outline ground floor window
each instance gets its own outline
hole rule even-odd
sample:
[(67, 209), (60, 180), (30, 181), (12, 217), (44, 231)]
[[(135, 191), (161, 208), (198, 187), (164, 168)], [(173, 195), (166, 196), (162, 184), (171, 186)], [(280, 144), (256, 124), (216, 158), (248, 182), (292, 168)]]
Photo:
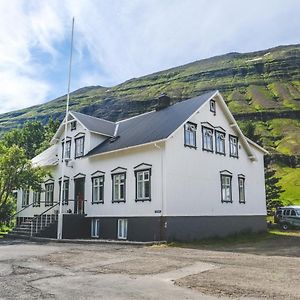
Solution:
[(232, 202), (232, 176), (222, 174), (221, 177), (221, 201), (224, 202)]
[(126, 219), (118, 219), (118, 239), (127, 239), (127, 234), (128, 220)]
[(245, 178), (241, 176), (239, 176), (238, 179), (239, 195), (239, 202), (241, 203), (245, 203)]
[(33, 207), (40, 207), (41, 193), (39, 192), (33, 191)]
[(91, 237), (98, 238), (100, 235), (100, 220), (98, 219), (92, 219), (91, 226)]
[(48, 183), (50, 184), (45, 184), (45, 206), (51, 206), (53, 205), (54, 195), (54, 183)]
[(29, 204), (29, 190), (23, 190), (22, 193), (22, 207), (28, 206)]

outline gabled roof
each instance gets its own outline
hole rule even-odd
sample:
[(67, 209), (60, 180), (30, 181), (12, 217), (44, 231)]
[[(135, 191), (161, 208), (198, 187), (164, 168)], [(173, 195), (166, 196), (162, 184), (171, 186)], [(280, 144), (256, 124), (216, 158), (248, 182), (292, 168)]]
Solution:
[(117, 139), (116, 137), (112, 143), (111, 139), (108, 139), (90, 151), (87, 156), (95, 155), (118, 150), (145, 144), (166, 139), (179, 127), (184, 123), (205, 103), (215, 95), (218, 91), (211, 91), (189, 100), (180, 102), (158, 111), (154, 111), (121, 121), (116, 123), (118, 127), (116, 133)]
[(70, 115), (71, 115), (76, 119), (88, 130), (92, 132), (108, 136), (113, 136), (114, 134), (115, 127), (115, 123), (102, 119), (87, 115), (78, 112), (70, 111)]
[(58, 149), (57, 145), (52, 145), (44, 151), (38, 155), (36, 156), (31, 160), (34, 167), (40, 167), (53, 166), (57, 164), (58, 162), (58, 158), (57, 153)]

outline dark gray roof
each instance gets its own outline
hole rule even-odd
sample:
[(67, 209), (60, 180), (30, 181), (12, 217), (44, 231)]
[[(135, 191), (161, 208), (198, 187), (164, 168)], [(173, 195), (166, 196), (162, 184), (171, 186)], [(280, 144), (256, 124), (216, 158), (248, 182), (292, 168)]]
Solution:
[(119, 126), (117, 133), (118, 138), (112, 143), (110, 138), (94, 148), (87, 154), (88, 156), (112, 151), (143, 144), (153, 142), (167, 138), (171, 134), (181, 125), (198, 109), (217, 92), (215, 90), (185, 101), (179, 102), (164, 109), (158, 111), (154, 111), (125, 120), (118, 122)]
[(77, 118), (89, 131), (97, 132), (97, 133), (109, 136), (113, 136), (114, 134), (115, 127), (115, 123), (102, 119), (87, 115), (77, 112), (71, 111), (71, 115), (72, 113), (76, 119)]

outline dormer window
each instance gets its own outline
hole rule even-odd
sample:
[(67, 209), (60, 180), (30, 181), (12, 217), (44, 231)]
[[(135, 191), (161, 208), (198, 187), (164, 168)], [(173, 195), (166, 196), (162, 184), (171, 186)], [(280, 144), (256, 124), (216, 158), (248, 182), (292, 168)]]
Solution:
[(210, 100), (210, 111), (214, 113), (215, 115), (216, 113), (216, 104), (214, 100)]
[(77, 123), (76, 121), (72, 121), (71, 124), (71, 131), (76, 130), (76, 124), (77, 126), (76, 122)]
[(75, 139), (75, 158), (78, 158), (83, 156), (84, 154), (84, 136), (82, 136)]
[(192, 148), (196, 148), (196, 135), (197, 125), (193, 123), (189, 122), (185, 124), (184, 133), (185, 131), (184, 138), (185, 146), (192, 147)]
[[(70, 159), (71, 157), (71, 140), (67, 140), (69, 141), (64, 142), (66, 143), (62, 142), (62, 159)], [(65, 147), (65, 152), (64, 150)]]

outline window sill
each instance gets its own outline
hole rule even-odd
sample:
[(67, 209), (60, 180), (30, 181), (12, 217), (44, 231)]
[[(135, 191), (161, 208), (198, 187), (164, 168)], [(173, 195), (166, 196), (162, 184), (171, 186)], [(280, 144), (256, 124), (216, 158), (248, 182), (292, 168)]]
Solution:
[(226, 153), (218, 152), (217, 151), (214, 153), (224, 156), (226, 156)]
[(202, 148), (203, 151), (213, 153), (215, 152), (213, 150), (209, 150), (209, 149)]
[(151, 202), (151, 198), (146, 198), (144, 199), (135, 199), (135, 202), (145, 202), (146, 201)]
[(240, 204), (246, 204), (246, 202), (244, 201), (239, 201)]
[(112, 203), (124, 203), (127, 201), (125, 200), (112, 200)]
[(196, 150), (197, 148), (197, 146), (195, 146), (184, 144), (184, 147), (191, 148)]
[(221, 200), (222, 203), (233, 203), (233, 201), (231, 200), (229, 201)]
[(231, 155), (230, 155), (231, 158), (237, 158), (238, 160), (239, 156)]
[(104, 201), (100, 201), (96, 202), (91, 202), (92, 205), (97, 204), (104, 204)]

